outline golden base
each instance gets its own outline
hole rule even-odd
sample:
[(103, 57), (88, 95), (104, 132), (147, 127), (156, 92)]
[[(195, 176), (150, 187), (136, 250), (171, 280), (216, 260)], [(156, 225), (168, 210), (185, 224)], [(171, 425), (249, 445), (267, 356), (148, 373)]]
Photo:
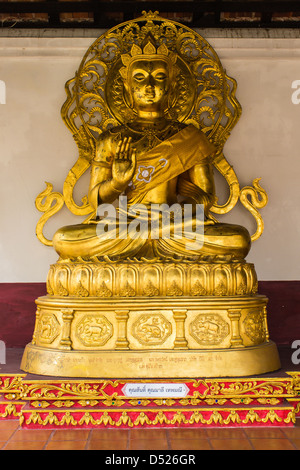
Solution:
[(156, 296), (150, 299), (142, 297), (116, 298), (78, 297), (72, 296), (62, 297), (49, 295), (37, 299), (36, 323), (32, 341), (25, 350), (21, 366), (22, 370), (33, 374), (63, 377), (145, 378), (232, 377), (262, 374), (279, 369), (280, 365), (276, 344), (269, 342), (266, 312), (267, 297), (261, 295), (188, 297), (178, 296), (171, 298)]
[(280, 362), (276, 345), (272, 342), (267, 342), (256, 346), (228, 349), (182, 350), (172, 351), (168, 350), (110, 351), (66, 351), (36, 346), (31, 343), (26, 346), (21, 365), (21, 369), (29, 373), (41, 375), (54, 375), (58, 377), (145, 378), (230, 377), (256, 375), (280, 369)]

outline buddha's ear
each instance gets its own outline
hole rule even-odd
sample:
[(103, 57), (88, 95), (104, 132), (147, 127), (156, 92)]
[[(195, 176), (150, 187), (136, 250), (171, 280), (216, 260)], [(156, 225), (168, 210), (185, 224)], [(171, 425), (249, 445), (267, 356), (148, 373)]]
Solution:
[(125, 67), (123, 67), (119, 69), (120, 74), (124, 85), (124, 87), (127, 93), (129, 93), (130, 90), (129, 85), (127, 78), (128, 78), (127, 73), (127, 68)]
[(127, 79), (127, 68), (125, 67), (121, 67), (119, 71), (122, 78), (123, 83), (125, 91), (127, 98), (130, 97), (130, 88)]
[(128, 82), (127, 79), (122, 77), (123, 79), (123, 83), (126, 95), (130, 95), (130, 87)]

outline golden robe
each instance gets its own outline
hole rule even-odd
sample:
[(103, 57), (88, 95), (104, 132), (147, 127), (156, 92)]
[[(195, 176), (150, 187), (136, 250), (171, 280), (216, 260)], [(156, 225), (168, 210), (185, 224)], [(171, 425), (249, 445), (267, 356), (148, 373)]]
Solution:
[[(193, 182), (189, 176), (189, 169), (210, 167), (214, 155), (215, 149), (202, 132), (191, 125), (184, 128), (146, 152), (137, 153), (137, 162), (134, 177), (126, 189), (127, 207), (120, 207), (116, 211), (117, 221), (109, 225), (106, 218), (93, 220), (88, 223), (64, 227), (57, 231), (53, 240), (54, 247), (62, 259), (90, 258), (95, 257), (100, 258), (107, 257), (111, 259), (144, 258), (174, 259), (179, 258), (198, 259), (206, 256), (230, 259), (243, 259), (249, 251), (251, 242), (249, 232), (243, 227), (230, 224), (216, 223), (209, 215), (208, 209), (204, 205), (205, 219), (202, 223), (193, 217), (185, 219), (184, 227), (182, 227), (182, 218), (170, 217), (170, 236), (165, 237), (161, 228), (158, 236), (153, 237), (150, 228), (152, 213), (151, 208), (156, 202), (154, 196), (149, 203), (149, 194), (161, 194), (156, 203), (170, 204), (169, 194), (175, 189), (175, 196), (182, 196), (197, 204), (202, 204), (207, 195), (200, 185)], [(89, 197), (92, 207), (101, 207), (99, 197), (99, 188), (103, 181), (97, 176), (103, 166), (108, 171), (112, 164), (100, 156), (93, 161)], [(133, 223), (140, 225), (134, 236), (129, 236), (127, 227)], [(162, 193), (166, 195), (165, 200), (160, 199)], [(172, 203), (177, 203), (172, 196)], [(162, 213), (157, 216), (162, 220)]]

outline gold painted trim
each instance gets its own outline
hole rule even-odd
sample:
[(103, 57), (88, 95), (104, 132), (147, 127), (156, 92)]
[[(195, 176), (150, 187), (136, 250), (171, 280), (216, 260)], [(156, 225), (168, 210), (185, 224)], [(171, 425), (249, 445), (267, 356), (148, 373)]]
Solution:
[(10, 403), (4, 402), (6, 403), (0, 402), (0, 405), (6, 405), (5, 410), (4, 412), (0, 412), (0, 418), (8, 418), (6, 417), (13, 415), (11, 416), (19, 417), (21, 413), (21, 411), (17, 411), (16, 405), (17, 407), (17, 405), (21, 406), (23, 404), (20, 402), (8, 402)]
[[(262, 418), (258, 414), (256, 410), (250, 409), (244, 419), (240, 418), (238, 411), (246, 412), (245, 409), (232, 408), (216, 410), (206, 409), (189, 409), (178, 409), (166, 410), (148, 409), (144, 411), (140, 411), (140, 409), (122, 409), (111, 412), (107, 411), (99, 411), (103, 415), (98, 419), (94, 419), (95, 410), (91, 413), (85, 410), (67, 411), (47, 410), (47, 415), (44, 419), (40, 416), (46, 411), (35, 411), (31, 412), (29, 417), (26, 419), (27, 412), (24, 412), (20, 418), (20, 424), (24, 424), (54, 425), (58, 426), (65, 425), (82, 426), (83, 424), (102, 425), (112, 427), (126, 426), (131, 427), (144, 425), (173, 424), (186, 424), (191, 425), (200, 423), (206, 425), (215, 424), (228, 425), (232, 423), (241, 425), (258, 422), (262, 423), (275, 422), (288, 424), (295, 422), (294, 412), (288, 407), (285, 408), (259, 409), (261, 411), (267, 411), (266, 416)], [(275, 412), (284, 410), (288, 411), (287, 418), (282, 418)], [(77, 421), (73, 415), (81, 412), (85, 414)], [(112, 415), (122, 412), (121, 416), (115, 421)], [(170, 419), (164, 414), (174, 412), (174, 416)], [(211, 414), (209, 418), (204, 418), (203, 413), (210, 412)], [(149, 413), (155, 413), (154, 419), (150, 419), (147, 415)], [(131, 414), (137, 412), (140, 414), (133, 420)], [(59, 420), (57, 414), (63, 413), (63, 417)], [(192, 413), (188, 419), (185, 413)], [(221, 414), (229, 413), (226, 418)]]
[[(0, 388), (0, 392), (7, 400), (20, 399), (27, 401), (41, 399), (56, 400), (59, 398), (63, 400), (97, 400), (99, 401), (107, 399), (114, 400), (130, 400), (130, 398), (125, 396), (114, 393), (110, 395), (104, 390), (111, 385), (114, 389), (127, 383), (135, 383), (137, 379), (130, 379), (122, 380), (118, 379), (112, 380), (87, 379), (69, 380), (54, 378), (52, 380), (44, 379), (21, 380)], [(262, 378), (258, 377), (240, 378), (185, 379), (167, 379), (171, 383), (187, 383), (195, 388), (203, 386), (205, 393), (201, 393), (197, 390), (185, 397), (185, 399), (196, 399), (200, 400), (211, 399), (242, 399), (246, 397), (253, 399), (262, 398), (285, 398), (295, 401), (300, 401), (299, 395), (293, 379), (289, 377)], [(152, 383), (154, 379), (140, 379), (139, 383)], [(155, 379), (156, 383), (165, 382), (165, 379)], [(164, 400), (166, 397), (156, 397), (154, 398)]]

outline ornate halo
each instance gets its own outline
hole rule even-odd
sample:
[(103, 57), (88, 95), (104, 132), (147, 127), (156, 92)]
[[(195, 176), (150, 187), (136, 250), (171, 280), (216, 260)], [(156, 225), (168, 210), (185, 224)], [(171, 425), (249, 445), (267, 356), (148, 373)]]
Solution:
[(176, 95), (172, 101), (169, 111), (170, 117), (182, 122), (191, 122), (200, 128), (221, 150), (241, 112), (241, 108), (235, 97), (236, 84), (234, 80), (227, 76), (216, 53), (209, 43), (196, 32), (186, 26), (158, 16), (157, 12), (143, 12), (143, 16), (116, 26), (99, 37), (90, 47), (83, 58), (75, 77), (66, 84), (68, 97), (62, 109), (63, 119), (72, 132), (76, 140), (95, 139), (107, 128), (130, 120), (130, 109), (125, 100), (123, 83), (119, 72), (122, 66), (121, 55), (129, 53), (133, 45), (141, 46), (146, 36), (152, 34), (157, 46), (165, 45), (169, 51), (177, 55), (176, 66), (179, 70), (176, 85)]
[(228, 76), (224, 70), (217, 54), (209, 43), (195, 31), (177, 22), (163, 18), (150, 11), (139, 18), (125, 22), (107, 31), (92, 44), (84, 56), (75, 77), (66, 83), (67, 98), (62, 107), (62, 118), (72, 133), (79, 150), (79, 157), (67, 176), (64, 186), (64, 202), (72, 213), (84, 216), (93, 212), (86, 196), (82, 200), (82, 205), (77, 205), (73, 198), (73, 192), (76, 182), (89, 167), (96, 148), (96, 143), (101, 133), (107, 129), (129, 121), (133, 118), (132, 112), (125, 100), (123, 81), (119, 72), (122, 66), (122, 56), (129, 54), (134, 45), (140, 47), (147, 36), (151, 35), (154, 39), (156, 49), (166, 49), (177, 56), (176, 66), (178, 71), (174, 96), (169, 102), (168, 114), (171, 119), (194, 125), (202, 130), (218, 150), (213, 165), (225, 178), (230, 188), (229, 200), (221, 206), (214, 204), (212, 211), (218, 213), (227, 213), (234, 207), (239, 197), (240, 190), (238, 180), (232, 167), (227, 161), (223, 154), (224, 145), (241, 114), (241, 107), (235, 96), (236, 88), (236, 81)]

